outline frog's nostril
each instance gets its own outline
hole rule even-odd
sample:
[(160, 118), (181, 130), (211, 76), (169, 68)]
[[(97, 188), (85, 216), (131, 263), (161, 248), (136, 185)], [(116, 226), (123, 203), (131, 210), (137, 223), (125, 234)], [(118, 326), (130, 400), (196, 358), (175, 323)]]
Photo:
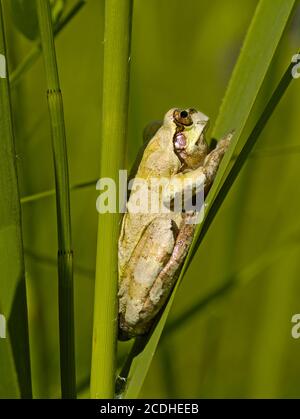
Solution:
[(182, 117), (180, 118), (184, 118), (188, 117), (188, 112), (186, 111), (181, 111), (180, 115)]

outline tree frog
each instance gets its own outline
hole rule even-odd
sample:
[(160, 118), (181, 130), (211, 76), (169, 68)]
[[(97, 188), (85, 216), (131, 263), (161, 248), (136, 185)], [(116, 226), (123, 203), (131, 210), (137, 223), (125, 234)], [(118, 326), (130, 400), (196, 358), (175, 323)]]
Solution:
[[(188, 213), (183, 212), (137, 212), (132, 210), (132, 204), (136, 197), (136, 192), (132, 191), (127, 203), (127, 208), (123, 218), (118, 247), (119, 288), (118, 292), (119, 304), (119, 339), (124, 340), (147, 333), (156, 317), (166, 302), (177, 279), (193, 238), (195, 225), (187, 222)], [(173, 108), (166, 113), (163, 123), (146, 146), (133, 183), (139, 178), (149, 183), (151, 178), (166, 178), (173, 181), (178, 180), (184, 181), (187, 177), (197, 184), (197, 179), (204, 179), (204, 189), (205, 195), (212, 184), (221, 161), (230, 143), (232, 132), (219, 141), (214, 149), (209, 152), (205, 136), (209, 123), (209, 117), (194, 109), (183, 109)], [(184, 183), (178, 182), (178, 188), (183, 188)], [(173, 187), (172, 192), (175, 197), (177, 191)]]

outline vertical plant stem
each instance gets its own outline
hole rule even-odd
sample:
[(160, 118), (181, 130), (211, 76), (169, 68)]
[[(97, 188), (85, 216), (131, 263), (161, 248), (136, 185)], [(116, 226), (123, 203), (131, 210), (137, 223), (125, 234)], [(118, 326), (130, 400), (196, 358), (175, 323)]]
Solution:
[[(118, 178), (118, 172), (124, 162), (128, 107), (129, 81), (129, 63), (132, 11), (132, 0), (106, 0), (105, 21), (104, 66), (103, 85), (101, 163), (100, 176), (112, 178), (117, 182)], [(95, 293), (93, 343), (91, 378), (91, 398), (114, 398), (117, 331), (117, 245), (120, 219), (119, 214), (106, 213), (99, 215)]]
[(9, 83), (9, 75), (7, 70), (6, 47), (2, 8), (2, 0), (0, 0), (0, 158), (1, 162), (0, 167), (0, 297), (0, 313), (2, 317), (5, 339), (0, 339), (0, 392), (2, 398), (32, 398), (32, 389), (30, 359), (27, 304), (24, 261), (19, 192), (17, 174), (13, 123)]
[(76, 398), (75, 358), (74, 325), (73, 269), (73, 257), (71, 239), (70, 198), (67, 154), (62, 96), (60, 88), (56, 57), (53, 35), (50, 6), (48, 0), (37, 0), (37, 8), (40, 31), (48, 90), (47, 96), (51, 127), (56, 190), (57, 221), (58, 241), (58, 269), (59, 291), (59, 318), (61, 385), (62, 398)]

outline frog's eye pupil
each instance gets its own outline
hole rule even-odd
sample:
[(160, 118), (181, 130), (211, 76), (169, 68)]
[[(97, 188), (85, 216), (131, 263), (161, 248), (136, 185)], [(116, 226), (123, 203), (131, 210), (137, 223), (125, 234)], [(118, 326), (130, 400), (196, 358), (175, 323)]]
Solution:
[(184, 111), (180, 111), (182, 112), (180, 114), (181, 118), (185, 118), (188, 117), (188, 112)]

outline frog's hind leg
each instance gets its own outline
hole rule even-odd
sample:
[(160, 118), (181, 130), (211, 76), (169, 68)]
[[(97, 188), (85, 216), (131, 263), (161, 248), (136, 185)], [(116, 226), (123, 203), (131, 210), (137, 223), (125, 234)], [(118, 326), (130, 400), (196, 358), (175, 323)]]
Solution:
[(172, 254), (169, 260), (157, 277), (146, 299), (142, 310), (140, 314), (140, 318), (139, 322), (136, 326), (136, 330), (141, 334), (146, 333), (152, 323), (154, 318), (161, 308), (162, 308), (170, 294), (170, 292), (177, 280), (182, 265), (187, 254), (192, 241), (196, 225), (187, 222), (188, 215), (183, 218), (180, 228), (173, 250)]
[(123, 340), (140, 333), (136, 333), (136, 326), (139, 322), (141, 313), (150, 290), (158, 276), (168, 262), (172, 254), (174, 247), (178, 229), (173, 220), (169, 218), (157, 217), (149, 224), (143, 233), (127, 265), (121, 274), (119, 294), (119, 321), (120, 329), (119, 338)]

